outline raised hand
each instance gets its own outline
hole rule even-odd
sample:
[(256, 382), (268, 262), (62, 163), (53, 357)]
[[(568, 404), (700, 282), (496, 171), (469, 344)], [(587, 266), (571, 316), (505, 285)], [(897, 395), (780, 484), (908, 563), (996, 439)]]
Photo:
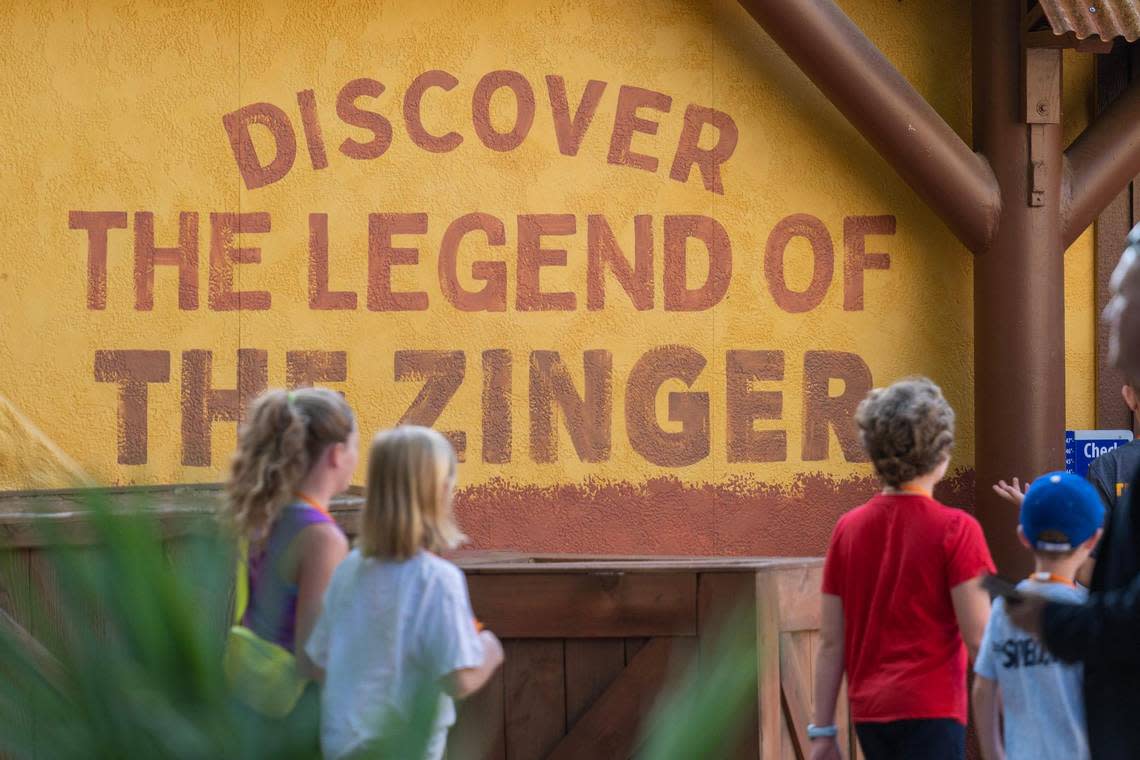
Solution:
[(1020, 483), (1018, 477), (1013, 477), (1011, 485), (1003, 480), (992, 486), (994, 491), (1005, 500), (1020, 508), (1021, 504), (1024, 499), (1025, 492), (1028, 490), (1028, 482), (1023, 487)]

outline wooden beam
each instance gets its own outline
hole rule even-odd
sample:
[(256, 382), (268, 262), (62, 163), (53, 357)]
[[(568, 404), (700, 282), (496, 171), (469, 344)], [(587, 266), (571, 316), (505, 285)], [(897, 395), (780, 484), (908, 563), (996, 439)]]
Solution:
[[(1125, 376), (1108, 360), (1109, 328), (1100, 317), (1110, 298), (1109, 280), (1124, 248), (1126, 236), (1131, 228), (1134, 216), (1132, 193), (1126, 185), (1099, 214), (1094, 230), (1095, 336), (1095, 424), (1098, 429), (1132, 429), (1132, 415), (1120, 395)], [(1096, 112), (1103, 112), (1128, 87), (1129, 57), (1127, 48), (1121, 48), (1109, 55), (1096, 58)]]
[(806, 727), (811, 721), (811, 700), (810, 695), (812, 687), (809, 676), (810, 670), (806, 672), (800, 663), (796, 652), (792, 633), (781, 633), (780, 638), (780, 676), (782, 704), (786, 712), (789, 731), (798, 754), (802, 756), (809, 755), (804, 750), (808, 745), (806, 734)]
[(1063, 223), (1063, 248), (1067, 248), (1111, 201), (1140, 171), (1140, 81), (1134, 81), (1093, 122), (1065, 152)]
[(696, 635), (696, 576), (696, 572), (668, 574), (633, 574), (603, 573), (568, 575), (544, 574), (495, 574), (468, 576), (468, 583), (474, 612), (484, 624), (502, 638), (609, 638)]
[(781, 710), (779, 588), (777, 575), (773, 572), (761, 572), (756, 574), (756, 601), (758, 680), (758, 709), (760, 758), (780, 758), (782, 708)]
[(692, 659), (697, 641), (692, 638), (655, 638), (645, 645), (609, 687), (578, 720), (574, 727), (548, 756), (548, 760), (578, 760), (582, 758), (629, 758), (636, 749), (643, 721), (659, 697), (671, 667), (669, 663)]
[(972, 252), (986, 250), (997, 229), (1002, 204), (997, 180), (986, 159), (974, 152), (894, 67), (832, 0), (740, 0), (741, 4), (812, 81)]

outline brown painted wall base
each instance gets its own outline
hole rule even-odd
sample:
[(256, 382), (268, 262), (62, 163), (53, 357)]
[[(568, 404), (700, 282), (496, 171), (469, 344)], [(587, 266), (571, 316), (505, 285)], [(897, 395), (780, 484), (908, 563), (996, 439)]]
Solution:
[[(463, 489), (457, 497), (457, 515), (474, 548), (540, 552), (794, 556), (821, 556), (825, 551), (838, 516), (868, 500), (881, 487), (872, 476), (838, 480), (811, 474), (786, 487), (749, 483), (734, 485), (689, 485), (673, 478), (654, 479), (641, 486), (613, 484), (562, 485), (550, 488), (519, 486), (503, 482)], [(938, 487), (936, 496), (951, 506), (973, 508), (974, 470), (961, 470)]]

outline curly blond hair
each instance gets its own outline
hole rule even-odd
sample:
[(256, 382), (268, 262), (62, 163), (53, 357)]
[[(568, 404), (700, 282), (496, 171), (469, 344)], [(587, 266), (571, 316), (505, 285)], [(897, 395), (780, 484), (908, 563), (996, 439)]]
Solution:
[(855, 415), (862, 443), (879, 477), (886, 485), (895, 487), (933, 471), (948, 457), (954, 442), (955, 414), (937, 385), (925, 377), (906, 378), (885, 388), (874, 388), (860, 404)]
[(355, 420), (350, 407), (339, 394), (324, 388), (308, 388), (294, 391), (272, 390), (265, 392), (251, 403), (239, 431), (238, 444), (231, 462), (231, 474), (226, 486), (226, 503), (229, 516), (240, 534), (254, 541), (265, 539), (281, 510), (295, 498), (296, 490), (329, 445), (345, 442), (355, 428)]

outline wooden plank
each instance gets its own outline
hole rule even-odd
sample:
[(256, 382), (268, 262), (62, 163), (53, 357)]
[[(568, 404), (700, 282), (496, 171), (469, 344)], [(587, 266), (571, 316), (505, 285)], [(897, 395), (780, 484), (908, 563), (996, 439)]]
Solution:
[(505, 684), (505, 737), (506, 755), (512, 760), (539, 760), (546, 757), (559, 742), (565, 733), (564, 641), (558, 640), (513, 640), (504, 642), (505, 654), (504, 674)]
[(696, 575), (692, 573), (648, 574), (595, 573), (587, 575), (529, 574), (472, 575), (467, 579), (475, 615), (502, 638), (615, 638), (672, 635), (696, 635)]
[(792, 744), (797, 758), (802, 758), (809, 754), (806, 727), (812, 721), (810, 644), (807, 633), (780, 633), (780, 666), (781, 696)]
[(448, 760), (506, 760), (505, 707), (505, 679), (501, 667), (482, 690), (457, 705), (457, 720), (449, 732), (446, 756)]
[[(702, 670), (715, 659), (722, 642), (723, 625), (736, 614), (746, 623), (756, 619), (756, 576), (751, 573), (736, 573), (712, 572), (698, 575), (698, 655)], [(729, 753), (729, 757), (755, 759), (760, 758), (759, 711), (759, 700), (754, 697), (747, 708), (747, 720), (739, 729), (739, 734)], [(748, 636), (748, 642), (755, 644), (755, 636)]]
[(622, 639), (568, 639), (565, 644), (566, 710), (566, 726), (571, 730), (580, 717), (614, 681), (626, 666), (625, 643)]
[[(29, 554), (27, 550), (0, 550), (0, 607), (12, 617), (15, 622), (31, 634), (32, 602), (29, 574)], [(33, 735), (35, 730), (35, 716), (31, 705), (23, 705), (17, 709), (15, 717), (22, 732)]]
[(758, 572), (756, 579), (758, 684), (760, 757), (765, 758), (777, 757), (780, 749), (782, 711), (780, 680), (780, 648), (779, 591), (778, 576), (774, 571)]
[(576, 760), (588, 758), (612, 758), (616, 760), (626, 760), (636, 750), (642, 723), (651, 710), (668, 677), (671, 658), (682, 658), (695, 652), (697, 641), (693, 638), (674, 638), (663, 637), (652, 639), (637, 655), (610, 686), (579, 719), (575, 726), (549, 755), (549, 760)]
[(822, 566), (781, 569), (776, 572), (779, 591), (780, 631), (817, 631), (821, 624), (821, 606), (820, 591), (822, 580)]
[(478, 561), (468, 564), (460, 552), (448, 556), (470, 575), (499, 574), (592, 574), (607, 573), (646, 574), (705, 572), (753, 572), (763, 569), (822, 566), (824, 559), (816, 557), (707, 557), (661, 558), (615, 557), (600, 555), (596, 557), (584, 557), (577, 555), (530, 555), (520, 561)]
[(624, 640), (624, 659), (627, 666), (651, 639), (644, 637), (638, 637), (636, 638), (628, 638)]
[[(1100, 316), (1109, 299), (1109, 279), (1126, 244), (1126, 237), (1134, 219), (1139, 218), (1132, 207), (1133, 195), (1130, 188), (1126, 188), (1099, 214), (1094, 228), (1095, 260), (1094, 268), (1096, 311), (1096, 426), (1100, 429), (1133, 429), (1132, 415), (1123, 401), (1120, 390), (1124, 382), (1123, 374), (1109, 363), (1108, 356), (1108, 328)], [(1124, 90), (1128, 85), (1129, 57), (1128, 49), (1122, 46), (1108, 55), (1096, 56), (1096, 110), (1098, 114), (1105, 110)]]
[(1062, 53), (1061, 49), (1037, 48), (1027, 48), (1025, 52), (1025, 64), (1023, 68), (1024, 121), (1029, 124), (1059, 124), (1061, 119), (1061, 63)]

